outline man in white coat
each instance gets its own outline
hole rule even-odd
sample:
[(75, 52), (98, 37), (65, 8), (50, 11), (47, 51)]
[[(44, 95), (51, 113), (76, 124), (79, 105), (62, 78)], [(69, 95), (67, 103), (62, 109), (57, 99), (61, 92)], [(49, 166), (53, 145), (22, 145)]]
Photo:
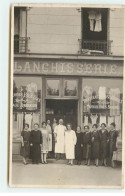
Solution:
[(64, 158), (65, 148), (65, 134), (66, 128), (63, 124), (63, 119), (60, 119), (59, 121), (59, 125), (56, 126), (54, 131), (55, 141), (55, 148), (56, 158), (58, 159), (62, 158), (62, 159)]

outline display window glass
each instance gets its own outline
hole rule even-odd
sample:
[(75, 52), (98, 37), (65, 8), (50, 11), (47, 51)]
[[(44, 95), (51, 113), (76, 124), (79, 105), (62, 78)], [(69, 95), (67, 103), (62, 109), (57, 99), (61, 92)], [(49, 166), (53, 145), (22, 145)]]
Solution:
[(47, 96), (59, 96), (60, 94), (60, 80), (58, 79), (47, 79), (46, 82), (46, 92)]
[(25, 77), (17, 76), (19, 77), (14, 77), (13, 86), (13, 125), (14, 129), (13, 131), (13, 135), (16, 139), (19, 135), (19, 138), (24, 127), (24, 124), (27, 123), (29, 124), (29, 130), (31, 130), (32, 129), (34, 124), (37, 123), (39, 124), (40, 122), (40, 115), (41, 101), (41, 97), (42, 79), (39, 77)]
[(64, 96), (77, 96), (77, 95), (78, 91), (77, 93), (78, 87), (77, 80), (76, 80), (70, 79), (72, 80), (64, 80)]
[(86, 125), (92, 125), (97, 123), (100, 127), (101, 123), (105, 123), (109, 128), (110, 124), (110, 123), (115, 122), (116, 126), (116, 129), (120, 131), (122, 128), (122, 112), (123, 92), (123, 81), (120, 79), (102, 79), (98, 78), (94, 79), (87, 78), (83, 79), (82, 89), (83, 105), (83, 124)]

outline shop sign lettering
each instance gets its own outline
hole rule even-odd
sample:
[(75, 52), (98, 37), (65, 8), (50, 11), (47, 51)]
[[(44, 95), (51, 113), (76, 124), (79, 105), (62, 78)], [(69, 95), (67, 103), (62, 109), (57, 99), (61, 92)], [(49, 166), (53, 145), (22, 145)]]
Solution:
[(47, 75), (45, 74), (52, 75), (89, 75), (112, 76), (122, 76), (123, 74), (123, 66), (121, 62), (116, 63), (111, 63), (108, 61), (103, 61), (99, 63), (98, 64), (96, 60), (96, 63), (87, 61), (86, 62), (82, 61), (78, 62), (79, 61), (72, 62), (68, 61), (64, 62), (58, 61), (43, 61), (37, 60), (35, 61), (31, 60), (27, 61), (19, 60), (15, 60), (14, 65), (14, 73), (17, 74), (42, 74)]

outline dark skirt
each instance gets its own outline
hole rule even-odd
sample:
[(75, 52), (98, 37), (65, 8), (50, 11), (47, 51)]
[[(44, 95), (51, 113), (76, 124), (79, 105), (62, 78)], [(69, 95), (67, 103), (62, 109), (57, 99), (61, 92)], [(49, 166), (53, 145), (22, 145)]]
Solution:
[(34, 145), (33, 143), (33, 147), (32, 145), (30, 151), (31, 154), (30, 155), (33, 162), (37, 162), (35, 161), (40, 162), (41, 162), (41, 148), (39, 143), (37, 144), (36, 142)]
[(83, 145), (83, 159), (90, 159), (91, 157), (91, 145), (87, 144), (88, 145)]
[(24, 157), (25, 158), (29, 158), (30, 152), (30, 146), (28, 141), (24, 141), (24, 146), (21, 146), (20, 153), (20, 155)]
[(116, 146), (113, 141), (110, 141), (108, 147), (108, 157), (112, 159), (113, 155), (113, 152), (117, 150)]
[(96, 159), (99, 158), (100, 154), (100, 142), (98, 141), (94, 141), (92, 145), (92, 159)]
[(79, 161), (81, 161), (83, 158), (83, 151), (81, 146), (77, 144), (76, 143), (75, 150), (75, 159)]
[(108, 156), (108, 145), (107, 141), (101, 141), (100, 152), (100, 158), (103, 159), (107, 158)]

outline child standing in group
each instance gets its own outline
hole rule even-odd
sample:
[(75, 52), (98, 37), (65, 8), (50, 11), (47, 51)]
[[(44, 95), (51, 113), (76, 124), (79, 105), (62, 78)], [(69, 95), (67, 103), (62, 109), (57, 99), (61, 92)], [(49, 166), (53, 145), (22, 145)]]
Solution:
[(91, 133), (89, 129), (89, 126), (84, 126), (84, 130), (82, 139), (83, 149), (83, 159), (87, 160), (86, 161), (85, 165), (89, 165), (88, 166), (90, 165), (91, 153)]
[(29, 124), (25, 124), (24, 130), (21, 132), (21, 149), (20, 153), (23, 158), (23, 162), (26, 166), (27, 163), (28, 165), (27, 158), (29, 158), (30, 150), (30, 145), (29, 140), (30, 142), (30, 137)]
[(43, 165), (44, 163), (47, 164), (47, 159), (46, 161), (48, 150), (49, 152), (49, 131), (46, 127), (46, 123), (44, 122), (42, 122), (42, 126), (41, 130), (43, 142), (42, 141), (41, 152), (41, 160)]
[(79, 126), (78, 125), (76, 133), (77, 141), (75, 148), (75, 158), (77, 162), (76, 164), (79, 165), (81, 165), (82, 157), (83, 159), (82, 146), (82, 136), (81, 127)]
[(75, 159), (75, 147), (77, 139), (76, 137), (75, 130), (74, 132), (71, 128), (71, 124), (67, 124), (67, 130), (65, 132), (65, 148), (66, 158), (68, 161), (67, 165), (68, 164), (69, 165), (73, 165), (73, 159)]

